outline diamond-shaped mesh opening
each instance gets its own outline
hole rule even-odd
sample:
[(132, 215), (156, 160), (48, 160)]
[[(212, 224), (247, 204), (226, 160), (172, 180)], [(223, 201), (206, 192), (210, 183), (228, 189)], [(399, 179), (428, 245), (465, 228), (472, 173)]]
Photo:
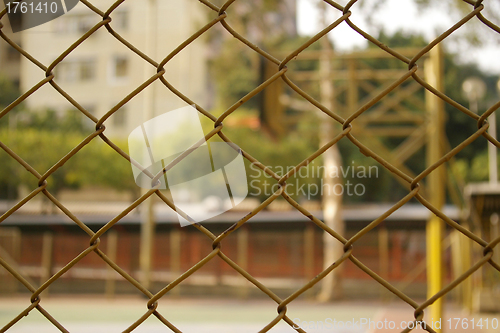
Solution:
[[(79, 141), (53, 132), (48, 139), (51, 147), (49, 152), (37, 149), (33, 155), (17, 154), (16, 142), (2, 140), (2, 154), (18, 168), (27, 168), (34, 183), (38, 177), (38, 190), (25, 196), (18, 206), (42, 196), (59, 208), (71, 226), (85, 232), (81, 237), (82, 245), (79, 253), (60, 252), (68, 257), (51, 274), (45, 274), (41, 288), (25, 279), (14, 263), (1, 256), (0, 264), (31, 293), (31, 305), (24, 311), (10, 319), (14, 325), (30, 311), (38, 312), (64, 333), (65, 328), (43, 308), (43, 292), (52, 284), (56, 287), (65, 274), (85, 274), (84, 266), (96, 265), (107, 272), (118, 272), (127, 283), (148, 299), (144, 311), (126, 331), (130, 331), (157, 318), (172, 331), (178, 332), (169, 313), (155, 307), (183, 284), (193, 284), (216, 271), (216, 280), (252, 284), (251, 289), (272, 301), (278, 312), (276, 317), (270, 316), (261, 331), (272, 331), (282, 325), (293, 331), (293, 318), (285, 312), (296, 299), (307, 297), (308, 291), (337, 270), (355, 268), (378, 287), (415, 309), (414, 318), (420, 321), (431, 304), (444, 297), (473, 274), (481, 270), (497, 273), (500, 267), (493, 256), (498, 247), (499, 237), (485, 240), (472, 228), (465, 227), (457, 223), (428, 201), (430, 181), (440, 169), (435, 169), (478, 140), (482, 136), (499, 147), (499, 142), (486, 134), (485, 112), (491, 114), (497, 108), (491, 108), (476, 115), (461, 104), (458, 96), (446, 95), (433, 88), (419, 66), (423, 65), (434, 47), (451, 36), (466, 22), (477, 18), (497, 36), (500, 28), (480, 14), (489, 3), (463, 1), (470, 6), (454, 27), (440, 34), (433, 42), (410, 54), (404, 54), (380, 42), (356, 25), (349, 17), (359, 4), (342, 2), (325, 1), (326, 6), (332, 7), (338, 17), (328, 22), (318, 34), (288, 49), (296, 50), (278, 59), (270, 46), (259, 44), (259, 35), (253, 36), (251, 31), (242, 31), (234, 17), (242, 16), (248, 8), (239, 0), (213, 3), (201, 0), (202, 11), (211, 12), (210, 21), (200, 16), (200, 28), (191, 36), (176, 36), (176, 46), (145, 53), (147, 41), (133, 46), (126, 39), (132, 28), (131, 12), (121, 0), (100, 9), (83, 0), (73, 15), (80, 14), (78, 29), (54, 50), (55, 58), (43, 59), (41, 46), (32, 50), (21, 49), (25, 69), (33, 73), (20, 102), (44, 91), (60, 99), (75, 112), (86, 114), (90, 123)], [(376, 223), (345, 232), (337, 232), (304, 207), (311, 198), (302, 201), (290, 194), (281, 174), (272, 171), (267, 174), (276, 188), (262, 196), (262, 203), (245, 211), (245, 215), (220, 228), (198, 225), (190, 226), (189, 237), (204, 238), (182, 253), (180, 263), (156, 262), (159, 267), (171, 266), (169, 270), (157, 271), (156, 285), (143, 287), (139, 266), (122, 267), (112, 248), (105, 249), (115, 232), (122, 229), (138, 210), (146, 211), (146, 199), (152, 196), (157, 203), (173, 206), (169, 196), (156, 189), (135, 193), (138, 199), (111, 216), (95, 220), (81, 221), (73, 208), (64, 205), (50, 186), (61, 176), (69, 177), (86, 152), (104, 145), (114, 157), (129, 163), (125, 142), (115, 143), (107, 134), (107, 124), (118, 126), (127, 107), (134, 124), (140, 125), (141, 101), (166, 93), (176, 95), (180, 104), (195, 105), (213, 131), (212, 136), (241, 145), (246, 162), (262, 169), (279, 165), (302, 167), (330, 153), (334, 144), (354, 146), (389, 175), (399, 180), (406, 190), (396, 206), (388, 207), (387, 212), (394, 213), (404, 205), (418, 200), (425, 212), (434, 213), (463, 238), (472, 242), (476, 254), (457, 276), (450, 279), (451, 283), (424, 301), (418, 302), (409, 297), (402, 286), (391, 284), (391, 274), (399, 274), (382, 267), (384, 263), (365, 265), (357, 256), (356, 248), (377, 235), (381, 237), (390, 214), (382, 212)], [(308, 152), (308, 156), (299, 156), (290, 149), (291, 160), (275, 162), (261, 149), (266, 143), (253, 144), (237, 138), (238, 132), (222, 125), (237, 124), (236, 116), (252, 106), (266, 90), (276, 89), (278, 82), (284, 85), (290, 108), (305, 109), (322, 114), (321, 123), (331, 124), (331, 129), (342, 125), (336, 136), (323, 140), (321, 150)], [(176, 77), (169, 78), (171, 67), (184, 68), (189, 51), (189, 64), (198, 64), (191, 57), (201, 44), (197, 44), (213, 28), (235, 37), (231, 44), (248, 54), (248, 65), (262, 64), (269, 71), (260, 82), (250, 79), (242, 86), (241, 95), (234, 99), (220, 101), (219, 112), (213, 115), (203, 108), (205, 101), (199, 101), (188, 85), (183, 86)], [(422, 107), (416, 97), (422, 95), (423, 88), (453, 107), (465, 123), (474, 125), (462, 140), (443, 150), (438, 164), (426, 167), (405, 169), (398, 159), (413, 164), (408, 149), (397, 149), (406, 143), (402, 139), (384, 139), (386, 128), (368, 127), (362, 125), (379, 114), (388, 119), (396, 113), (391, 103), (404, 106), (401, 110), (410, 120), (413, 111)], [(267, 210), (275, 210), (284, 205), (290, 207), (310, 224), (343, 250), (324, 267), (310, 266), (310, 275), (292, 288), (294, 292), (282, 292), (248, 263), (259, 258), (241, 256), (237, 246), (243, 242), (256, 243), (267, 259), (276, 254), (274, 265), (279, 273), (291, 278), (294, 272), (281, 265), (293, 255), (304, 262), (306, 254), (296, 248), (298, 234), (288, 234), (279, 228), (281, 239), (267, 235), (257, 240), (245, 229)], [(354, 90), (333, 83), (335, 101), (325, 101), (321, 94), (322, 87), (310, 82), (294, 83), (307, 80), (308, 67), (299, 65), (300, 55), (323, 44), (328, 34), (335, 34), (339, 25), (346, 26), (370, 41), (372, 48), (381, 52), (388, 62), (398, 62), (398, 73), (391, 72), (384, 73), (391, 79), (367, 78)], [(69, 85), (73, 74), (82, 79), (95, 75), (110, 76), (117, 86), (128, 85), (115, 90), (115, 100), (95, 108), (78, 104), (80, 92), (73, 91)], [(119, 49), (131, 59), (117, 57), (108, 71), (101, 68), (95, 71), (90, 63), (73, 61), (99, 38), (105, 38), (124, 45)], [(150, 66), (150, 75), (127, 81), (122, 79), (127, 67), (135, 68)], [(362, 137), (369, 130), (376, 131), (382, 145), (373, 149)], [(296, 147), (305, 139), (294, 133), (283, 133)], [(373, 64), (365, 62), (352, 68), (352, 75), (363, 75), (363, 69)], [(0, 112), (2, 123), (18, 110), (10, 110), (14, 104)], [(4, 222), (16, 216), (14, 208), (1, 215), (0, 221)], [(340, 74), (346, 66), (340, 61), (329, 65)], [(30, 160), (36, 153), (44, 156), (38, 159), (48, 164), (40, 166)], [(60, 154), (56, 154), (56, 144), (69, 148)], [(400, 232), (394, 239), (395, 243), (404, 241), (404, 233)], [(238, 74), (226, 72), (222, 63), (219, 75)], [(54, 28), (68, 29), (61, 20)], [(287, 247), (292, 249), (285, 258), (281, 252)], [(182, 9), (187, 10), (196, 8), (194, 3)], [(156, 250), (163, 249), (165, 244), (156, 244)], [(380, 150), (384, 144), (389, 146), (384, 153)], [(318, 240), (314, 233), (308, 239)], [(285, 148), (274, 145), (279, 152)], [(131, 239), (136, 246), (139, 239)], [(171, 25), (176, 20), (165, 20)], [(51, 168), (47, 175), (40, 174)], [(9, 40), (2, 32), (2, 39)], [(396, 95), (402, 102), (395, 102)], [(161, 105), (169, 109), (173, 105)]]

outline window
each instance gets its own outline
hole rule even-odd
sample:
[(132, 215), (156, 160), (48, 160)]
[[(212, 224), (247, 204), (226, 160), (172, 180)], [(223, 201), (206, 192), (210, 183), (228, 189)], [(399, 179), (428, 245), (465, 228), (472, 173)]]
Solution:
[(79, 65), (80, 77), (78, 78), (82, 81), (89, 81), (93, 79), (95, 75), (95, 71), (94, 64), (92, 61), (82, 61)]
[(87, 59), (89, 60), (73, 60), (65, 61), (56, 66), (56, 79), (67, 82), (83, 82), (92, 81), (96, 76), (96, 65), (94, 60)]
[(93, 27), (99, 21), (97, 16), (91, 13), (82, 13), (78, 14), (67, 14), (57, 20), (57, 31), (65, 33), (77, 33), (81, 34), (85, 33)]
[(116, 57), (114, 63), (114, 76), (117, 78), (123, 78), (127, 77), (128, 73), (128, 62), (127, 58), (123, 57)]
[(111, 59), (108, 69), (109, 80), (110, 84), (115, 85), (125, 84), (129, 75), (129, 59), (125, 56), (116, 56)]
[[(55, 21), (56, 25), (56, 31), (63, 33), (76, 33), (83, 34), (90, 30), (94, 26), (98, 23), (100, 18), (94, 13), (75, 13), (71, 12), (70, 14), (66, 14)], [(128, 11), (122, 9), (118, 9), (117, 11), (112, 13), (111, 16), (112, 20), (111, 25), (114, 29), (123, 30), (127, 30), (129, 23), (128, 16)]]

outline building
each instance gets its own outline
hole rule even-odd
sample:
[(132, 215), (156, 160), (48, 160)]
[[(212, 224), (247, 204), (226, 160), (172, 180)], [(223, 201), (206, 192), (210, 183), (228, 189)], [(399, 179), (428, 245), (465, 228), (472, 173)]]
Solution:
[[(66, 57), (54, 70), (55, 77), (54, 81), (83, 107), (98, 118), (105, 114), (124, 98), (157, 72), (156, 68), (133, 52), (109, 33), (105, 27), (101, 27)], [(127, 41), (159, 63), (180, 44), (208, 21), (207, 11), (198, 2), (170, 1), (124, 2), (109, 16), (112, 18), (111, 27)], [(102, 20), (101, 16), (92, 11), (81, 2), (76, 7), (66, 14), (45, 24), (20, 32), (22, 47), (47, 67), (76, 41)], [(179, 107), (185, 106), (185, 102), (172, 93), (161, 82), (155, 82), (127, 103), (106, 121), (106, 135), (113, 137), (127, 137), (132, 130), (146, 120)], [(164, 77), (177, 89), (193, 100), (202, 105), (206, 102), (206, 77), (205, 46), (201, 39), (194, 42), (164, 66), (167, 72)], [(76, 108), (50, 85), (46, 84), (26, 100), (28, 107), (33, 110), (52, 109), (58, 112), (63, 112)], [(20, 72), (21, 89), (24, 93), (45, 78), (45, 73), (23, 56)], [(98, 2), (98, 8), (104, 12), (115, 2), (108, 0)], [(94, 124), (86, 118), (90, 128)]]
[[(156, 68), (129, 49), (110, 34), (105, 27), (101, 27), (66, 57), (54, 70), (55, 77), (54, 81), (83, 107), (98, 118), (105, 114), (156, 72)], [(151, 0), (146, 2), (123, 2), (111, 14), (111, 27), (126, 40), (153, 59), (159, 62), (201, 27), (215, 17), (215, 13), (207, 7), (196, 1)], [(82, 3), (78, 3), (70, 12), (42, 25), (14, 34), (19, 45), (47, 67), (77, 40), (103, 19)], [(192, 100), (208, 109), (213, 105), (214, 90), (207, 73), (207, 59), (217, 57), (221, 41), (233, 37), (221, 27), (217, 27), (220, 35), (208, 37), (203, 36), (192, 43), (165, 66), (167, 72), (164, 77), (176, 88)], [(260, 45), (265, 41), (265, 31), (273, 31), (273, 36), (292, 37), (297, 36), (296, 17), (296, 4), (294, 0), (284, 0), (276, 3), (275, 8), (264, 10), (265, 5), (262, 0), (251, 5), (237, 2), (228, 11), (245, 19), (246, 25), (242, 27), (239, 21), (231, 22), (235, 29), (245, 34), (251, 40)], [(173, 94), (161, 82), (156, 82), (136, 96), (105, 122), (107, 136), (124, 138), (136, 127), (153, 116), (184, 106), (185, 102)], [(21, 91), (25, 92), (45, 78), (45, 73), (27, 59), (23, 57), (6, 43), (0, 43), (0, 72), (6, 72), (16, 83), (20, 83)], [(60, 113), (76, 108), (47, 83), (27, 99), (24, 106), (32, 110), (52, 109)], [(114, 2), (109, 0), (102, 0), (96, 5), (104, 13)], [(253, 15), (256, 7), (265, 12), (262, 16)], [(3, 60), (18, 61), (18, 65), (12, 66)], [(81, 115), (91, 128), (93, 123)]]

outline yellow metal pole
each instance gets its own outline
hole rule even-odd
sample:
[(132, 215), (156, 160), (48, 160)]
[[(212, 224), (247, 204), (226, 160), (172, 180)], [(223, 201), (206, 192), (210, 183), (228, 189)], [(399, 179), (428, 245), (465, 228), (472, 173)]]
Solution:
[[(426, 230), (427, 264), (427, 294), (430, 298), (442, 289), (443, 267), (442, 253), (443, 221), (433, 214), (427, 222)], [(444, 102), (439, 98), (426, 90), (426, 102), (429, 122), (428, 127), (427, 162), (429, 166), (438, 161), (443, 155), (441, 140), (443, 139), (444, 111)], [(443, 59), (441, 46), (438, 44), (430, 51), (430, 55), (425, 64), (425, 75), (427, 82), (439, 91), (443, 92)], [(429, 190), (428, 193), (431, 204), (438, 209), (442, 209), (445, 199), (445, 171), (444, 166), (440, 166), (427, 177), (426, 185)], [(443, 322), (442, 313), (443, 308), (442, 299), (438, 299), (430, 308), (424, 319), (428, 322), (441, 320)], [(436, 332), (442, 332), (441, 329), (434, 328)]]

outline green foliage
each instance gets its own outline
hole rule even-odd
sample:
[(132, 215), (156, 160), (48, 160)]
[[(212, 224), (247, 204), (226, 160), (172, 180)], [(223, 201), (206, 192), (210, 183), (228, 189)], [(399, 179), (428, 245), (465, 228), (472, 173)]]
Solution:
[[(81, 120), (76, 113), (67, 112), (64, 116), (58, 116), (54, 111), (32, 113), (24, 112), (23, 122), (19, 122), (15, 130), (7, 129), (0, 130), (0, 141), (4, 143), (39, 173), (43, 174), (85, 139), (87, 134)], [(87, 186), (94, 186), (136, 191), (136, 186), (133, 180), (130, 164), (126, 161), (107, 145), (97, 138), (72, 157), (48, 178), (48, 190), (56, 193), (63, 189), (75, 189)], [(37, 187), (38, 179), (28, 172), (16, 161), (4, 151), (0, 149), (0, 197), (16, 197), (18, 188), (21, 184), (31, 190)]]
[[(82, 141), (91, 132), (84, 122), (79, 111), (69, 111), (61, 115), (53, 111), (39, 112), (29, 112), (18, 107), (0, 121), (0, 141), (5, 143), (42, 174), (48, 170)], [(319, 146), (318, 134), (319, 120), (315, 112), (301, 112), (301, 120), (282, 140), (274, 140), (261, 131), (246, 128), (226, 126), (223, 131), (235, 143), (281, 176), (287, 171), (315, 152)], [(48, 178), (48, 189), (55, 193), (66, 188), (81, 188), (87, 186), (98, 186), (137, 192), (129, 163), (99, 139), (95, 139)], [(211, 60), (210, 68), (216, 87), (217, 110), (222, 111), (244, 96), (260, 83), (260, 56), (232, 37), (223, 41), (219, 56)], [(363, 197), (344, 196), (345, 202), (396, 201), (408, 192), (398, 183), (393, 176), (372, 159), (365, 156), (350, 142), (345, 139), (339, 142), (344, 168), (378, 166), (377, 177), (359, 179), (348, 173), (342, 182), (361, 183), (368, 189)], [(460, 65), (452, 54), (445, 54), (445, 94), (465, 106), (469, 104), (462, 93), (461, 84), (467, 77), (478, 76), (487, 82), (488, 92), (485, 100), (495, 99), (496, 77), (483, 73), (474, 65)], [(485, 140), (477, 140), (458, 155), (452, 171), (463, 181), (477, 181), (487, 179), (487, 157)], [(15, 192), (19, 185), (24, 185), (31, 190), (37, 187), (38, 180), (0, 148), (0, 197), (5, 199), (7, 191)], [(478, 128), (475, 121), (446, 103), (446, 133), (452, 148), (462, 142)], [(422, 36), (399, 32), (392, 35), (381, 32), (377, 39), (392, 47), (424, 47), (427, 43)], [(266, 39), (262, 43), (271, 54), (284, 50), (290, 52), (306, 41), (308, 37)], [(6, 107), (20, 95), (16, 88), (7, 80), (0, 78), (0, 108)], [(263, 200), (269, 195), (263, 187), (266, 181), (271, 185), (277, 182), (250, 167), (248, 181), (259, 180), (253, 184), (260, 189), (260, 194), (249, 192)], [(389, 58), (367, 61), (372, 68), (405, 68), (406, 64), (398, 60)], [(292, 61), (288, 66), (290, 71), (318, 70), (318, 61)], [(310, 177), (292, 177), (288, 182), (297, 185), (321, 184), (321, 175), (309, 172)], [(408, 161), (409, 167), (417, 173), (425, 168), (425, 151), (420, 151)], [(240, 115), (256, 114), (257, 104), (254, 98), (231, 115), (232, 119)], [(301, 87), (319, 100), (319, 91), (316, 84), (303, 83)], [(320, 156), (308, 169), (317, 168), (323, 164)], [(393, 148), (400, 142), (387, 140), (386, 144)], [(308, 49), (319, 49), (319, 43), (315, 43)], [(213, 123), (205, 119), (206, 125), (213, 129)], [(300, 194), (295, 193), (292, 197), (301, 200)], [(419, 92), (418, 98), (424, 98), (423, 92)], [(8, 117), (15, 126), (9, 126)], [(482, 105), (480, 110), (484, 112), (486, 105)], [(292, 110), (287, 110), (287, 115), (293, 114)], [(287, 90), (296, 99), (296, 94)], [(117, 143), (122, 147), (127, 143)], [(365, 97), (361, 91), (360, 98)]]
[[(284, 170), (294, 166), (318, 149), (318, 134), (319, 122), (315, 112), (300, 112), (301, 118), (296, 127), (283, 140), (271, 140), (265, 133), (245, 128), (233, 128), (228, 126), (224, 130), (228, 137), (260, 161), (276, 170)], [(236, 101), (258, 84), (252, 59), (253, 51), (247, 54), (248, 49), (245, 45), (237, 46), (232, 39), (215, 62), (214, 73), (218, 73), (217, 79), (218, 85), (217, 93), (220, 100)], [(407, 194), (407, 189), (395, 180), (394, 176), (372, 159), (365, 156), (347, 140), (340, 140), (339, 147), (343, 161), (343, 167), (364, 167), (377, 166), (379, 171), (377, 178), (355, 179), (348, 173), (343, 182), (361, 183), (368, 189), (363, 197), (344, 197), (345, 202), (396, 201)], [(462, 92), (462, 83), (467, 77), (478, 76), (487, 82), (488, 92), (485, 101), (496, 98), (495, 82), (497, 78), (480, 71), (476, 65), (462, 64), (457, 61), (455, 55), (446, 53), (444, 61), (445, 71), (445, 93), (460, 104), (467, 106), (468, 102)], [(457, 167), (453, 166), (455, 175), (465, 181), (485, 180), (488, 168), (484, 168), (486, 147), (485, 140), (478, 140), (458, 154), (456, 162)], [(452, 148), (464, 141), (478, 128), (475, 121), (450, 105), (446, 104), (445, 108), (447, 116), (446, 133)], [(383, 31), (376, 39), (393, 48), (415, 47), (423, 49), (428, 43), (423, 36), (400, 31), (390, 35)], [(382, 69), (406, 69), (408, 65), (395, 58), (365, 60), (369, 68)], [(285, 50), (290, 52), (306, 41), (308, 37), (296, 37), (267, 43), (272, 46), (272, 50)], [(420, 150), (407, 161), (406, 165), (417, 174), (426, 168), (425, 150)], [(288, 64), (289, 71), (313, 71), (318, 69), (318, 61), (293, 61)], [(319, 92), (317, 83), (300, 82), (300, 87), (319, 100)], [(401, 139), (385, 139), (384, 144), (392, 150), (401, 143)], [(317, 175), (309, 179), (301, 179), (299, 183), (320, 184), (321, 177)], [(420, 113), (424, 111), (407, 100), (403, 101), (405, 108)], [(413, 95), (424, 102), (426, 96), (421, 88)], [(261, 175), (259, 183), (275, 181)], [(359, 91), (360, 100), (368, 96), (366, 91)], [(339, 102), (345, 102), (346, 94), (339, 94)], [(286, 93), (293, 97), (298, 98), (295, 93), (287, 89)], [(315, 43), (308, 49), (319, 49), (319, 43)], [(371, 85), (379, 86), (380, 82), (372, 79)], [(246, 108), (254, 108), (255, 104), (244, 104)], [(316, 166), (321, 165), (321, 157), (315, 162)], [(247, 112), (239, 108), (236, 113), (241, 114)], [(287, 115), (293, 114), (293, 110), (287, 110)], [(230, 49), (241, 47), (239, 52)], [(411, 82), (402, 83), (402, 88)], [(481, 105), (483, 113), (486, 105)], [(370, 49), (377, 47), (369, 44)], [(343, 87), (337, 87), (341, 92)]]
[[(424, 47), (428, 44), (423, 36), (421, 35), (410, 33), (403, 31), (397, 31), (392, 35), (388, 35), (383, 29), (379, 34), (377, 38), (379, 41), (393, 48), (412, 47)], [(375, 44), (369, 43), (369, 48), (374, 48), (372, 49), (378, 48)]]
[[(455, 54), (445, 53), (444, 65), (445, 69), (444, 81), (446, 94), (456, 101), (468, 107), (468, 103), (462, 91), (462, 84), (465, 79), (471, 76), (476, 76), (484, 80), (487, 85), (487, 94), (483, 101), (489, 101), (498, 99), (495, 85), (498, 77), (484, 73), (474, 64), (460, 64)], [(455, 162), (457, 166), (453, 165), (454, 175), (464, 182), (486, 180), (488, 174), (486, 156), (486, 140), (477, 140), (458, 154)], [(378, 177), (360, 180), (368, 188), (366, 193), (362, 198), (344, 196), (344, 201), (348, 202), (365, 201), (394, 201), (398, 200), (407, 193), (407, 189), (397, 182), (392, 174), (379, 167), (380, 172)], [(465, 140), (477, 130), (477, 125), (475, 121), (449, 104), (445, 104), (446, 118), (446, 134), (452, 149)], [(389, 36), (383, 30), (377, 38), (383, 43), (393, 48), (414, 47), (422, 48), (428, 44), (423, 36), (406, 33), (401, 31)], [(343, 160), (344, 169), (354, 161), (355, 166), (379, 166), (374, 160), (363, 156), (348, 140), (340, 140), (339, 146)], [(365, 60), (368, 66), (375, 69), (394, 68), (407, 69), (407, 64), (393, 58)], [(405, 163), (407, 167), (417, 174), (426, 168), (425, 150), (421, 150), (416, 153)], [(382, 141), (391, 150), (395, 149), (403, 140), (387, 138)], [(424, 111), (405, 100), (401, 102), (407, 109), (420, 113)], [(424, 102), (425, 96), (422, 88), (413, 95)], [(346, 94), (341, 94), (338, 99), (342, 103), (346, 103)], [(369, 96), (365, 92), (360, 90), (359, 95), (360, 100)], [(489, 105), (485, 103), (479, 107), (483, 113)], [(376, 80), (368, 82), (375, 86), (379, 86), (380, 82)], [(348, 175), (343, 181), (357, 181)], [(340, 82), (336, 88), (340, 90), (344, 88)], [(403, 87), (411, 81), (407, 81), (400, 86)], [(377, 48), (370, 44), (369, 48)], [(370, 138), (365, 138), (362, 140), (370, 140)]]
[[(210, 61), (210, 72), (212, 77), (215, 82), (217, 93), (216, 103), (218, 107), (226, 109), (243, 97), (258, 85), (259, 73), (258, 67), (255, 63), (255, 57), (249, 52), (246, 46), (231, 40), (231, 42), (224, 43), (220, 52), (220, 56)], [(252, 100), (246, 105), (255, 107), (255, 102)]]
[[(489, 180), (489, 159), (487, 151), (483, 150), (470, 159), (462, 158), (456, 160), (452, 167), (454, 175), (458, 178), (461, 183), (476, 182), (483, 182)], [(500, 158), (498, 158), (497, 165), (500, 165)], [(486, 146), (485, 140), (481, 140), (485, 146)]]
[[(261, 131), (248, 128), (235, 128), (227, 127), (223, 132), (238, 146), (268, 167), (279, 176), (283, 176), (288, 170), (296, 165), (309, 156), (314, 153), (318, 146), (318, 139), (315, 131), (308, 131), (294, 132), (289, 135), (283, 140), (273, 140)], [(278, 183), (273, 179), (255, 166), (251, 166), (247, 162), (247, 177), (251, 187), (249, 193), (254, 196), (262, 200), (266, 199), (271, 193), (271, 185)], [(309, 178), (298, 178), (289, 180), (294, 184), (298, 183), (303, 184), (316, 183), (319, 177), (311, 177)], [(292, 197), (299, 198), (293, 192)]]

